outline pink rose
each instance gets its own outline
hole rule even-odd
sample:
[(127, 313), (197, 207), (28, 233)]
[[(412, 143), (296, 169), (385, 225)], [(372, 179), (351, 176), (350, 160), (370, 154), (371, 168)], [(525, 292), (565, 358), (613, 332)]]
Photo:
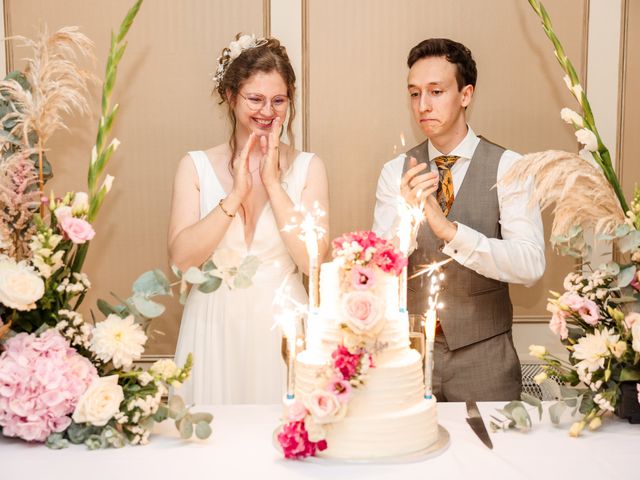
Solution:
[(313, 417), (314, 421), (319, 424), (333, 423), (342, 419), (346, 413), (346, 405), (342, 403), (334, 393), (320, 389), (316, 389), (307, 397), (306, 406)]
[(367, 291), (354, 291), (346, 294), (342, 298), (340, 306), (343, 319), (347, 326), (354, 334), (359, 335), (375, 336), (381, 331), (384, 326), (384, 317), (378, 297)]
[(295, 422), (302, 421), (308, 413), (307, 409), (301, 401), (296, 401), (289, 406), (286, 411), (286, 419), (290, 422)]
[(556, 310), (553, 314), (551, 320), (549, 324), (549, 328), (557, 335), (559, 335), (561, 339), (566, 339), (568, 336), (568, 331), (566, 319), (567, 313), (561, 310)]
[(344, 404), (348, 402), (352, 389), (351, 384), (346, 380), (337, 375), (336, 374), (329, 382), (327, 386), (327, 391), (331, 392), (336, 395), (339, 401)]
[(89, 241), (95, 236), (95, 232), (90, 223), (82, 219), (69, 216), (64, 216), (60, 221), (60, 226), (62, 230), (71, 241), (75, 244), (83, 244), (88, 241)]

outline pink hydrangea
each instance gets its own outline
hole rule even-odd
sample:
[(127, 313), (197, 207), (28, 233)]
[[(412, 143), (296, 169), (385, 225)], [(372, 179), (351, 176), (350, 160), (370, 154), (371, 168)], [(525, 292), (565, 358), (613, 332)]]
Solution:
[(5, 341), (5, 350), (0, 356), (0, 425), (5, 436), (21, 438), (28, 441), (44, 442), (50, 433), (64, 431), (71, 422), (69, 415), (74, 411), (77, 401), (91, 383), (98, 375), (95, 368), (88, 359), (78, 354), (60, 334), (56, 329), (50, 329), (40, 335), (22, 333)]
[(295, 459), (300, 459), (315, 455), (319, 451), (324, 451), (327, 447), (327, 443), (325, 439), (318, 442), (314, 442), (310, 441), (303, 421), (288, 422), (283, 426), (282, 430), (277, 437), (286, 458)]
[(341, 345), (332, 353), (333, 365), (334, 369), (338, 371), (344, 380), (350, 380), (357, 373), (362, 354), (363, 353), (359, 352), (352, 354), (345, 346)]

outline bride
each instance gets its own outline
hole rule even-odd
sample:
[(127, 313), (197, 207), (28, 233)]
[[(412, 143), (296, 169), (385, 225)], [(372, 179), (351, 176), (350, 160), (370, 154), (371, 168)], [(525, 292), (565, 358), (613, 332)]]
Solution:
[[(224, 285), (209, 295), (192, 289), (184, 309), (177, 346), (176, 361), (183, 362), (190, 351), (195, 359), (191, 378), (179, 392), (187, 402), (206, 404), (237, 403), (275, 403), (281, 400), (283, 363), (280, 357), (280, 335), (271, 329), (274, 322), (272, 307), (275, 291), (286, 282), (295, 300), (306, 303), (300, 272), (308, 273), (308, 261), (304, 244), (296, 231), (284, 232), (283, 227), (296, 217), (295, 206), (302, 205), (309, 211), (316, 201), (324, 211), (328, 210), (328, 184), (324, 163), (316, 156), (280, 142), (282, 127), (287, 119), (288, 138), (293, 139), (291, 126), (294, 118), (295, 75), (284, 47), (275, 38), (259, 39), (244, 34), (222, 51), (215, 78), (217, 94), (226, 105), (232, 132), (228, 142), (203, 151), (189, 152), (179, 163), (175, 178), (168, 237), (170, 261), (183, 271), (192, 266), (200, 266), (216, 252), (241, 257), (252, 255), (259, 257), (260, 265), (249, 288), (231, 290)], [(326, 235), (319, 245), (319, 257), (323, 257), (329, 247)], [(326, 229), (328, 224), (328, 215), (320, 219)]]

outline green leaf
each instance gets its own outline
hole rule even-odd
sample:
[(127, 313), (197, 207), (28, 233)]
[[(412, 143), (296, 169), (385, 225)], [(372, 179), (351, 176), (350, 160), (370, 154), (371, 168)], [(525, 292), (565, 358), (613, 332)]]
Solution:
[(618, 244), (619, 250), (623, 253), (633, 250), (640, 247), (640, 231), (636, 230), (632, 230), (629, 234), (618, 240)]
[(191, 414), (192, 420), (194, 423), (202, 422), (211, 423), (213, 419), (213, 415), (209, 413), (205, 412), (199, 412), (197, 413), (193, 413)]
[(223, 281), (220, 278), (211, 276), (205, 282), (201, 283), (197, 288), (200, 292), (205, 293), (210, 293), (218, 289)]
[(160, 405), (153, 417), (154, 420), (159, 423), (167, 419), (169, 415), (169, 410), (166, 405)]
[(512, 413), (516, 428), (521, 431), (526, 431), (530, 429), (532, 424), (531, 419), (526, 409), (523, 405), (518, 405), (513, 409)]
[(203, 283), (207, 280), (207, 276), (198, 268), (192, 266), (188, 268), (186, 272), (185, 271), (183, 275), (183, 279), (192, 284), (199, 284)]
[(562, 414), (567, 408), (566, 404), (562, 401), (559, 401), (550, 406), (549, 411), (550, 419), (554, 425), (558, 425), (560, 422), (560, 418)]
[(539, 418), (541, 421), (542, 417), (543, 411), (542, 403), (540, 399), (524, 392), (522, 392), (521, 397), (521, 398), (524, 402), (537, 408), (539, 414)]
[(257, 256), (251, 255), (245, 257), (242, 262), (238, 269), (238, 274), (241, 274), (251, 278), (255, 275), (260, 264), (260, 261)]
[(118, 315), (119, 312), (112, 306), (109, 303), (102, 299), (98, 299), (97, 302), (97, 306), (101, 313), (103, 313), (105, 316), (109, 316), (110, 314), (114, 314)]
[(209, 260), (205, 262), (202, 267), (202, 271), (206, 273), (210, 272), (216, 268), (216, 267), (215, 263), (211, 260)]
[(630, 226), (627, 224), (622, 224), (618, 226), (617, 226), (614, 232), (615, 236), (619, 238), (626, 236), (631, 230)]
[(234, 278), (233, 284), (235, 288), (249, 288), (252, 284), (252, 282), (251, 277), (247, 276), (244, 274), (238, 273)]
[(202, 440), (209, 438), (211, 436), (212, 432), (211, 426), (208, 423), (204, 422), (198, 422), (196, 425), (195, 431), (197, 438), (201, 439)]
[(165, 311), (165, 307), (158, 303), (148, 299), (143, 296), (139, 294), (134, 294), (130, 299), (140, 314), (148, 318), (155, 318), (161, 315)]
[(186, 408), (185, 407), (185, 403), (183, 399), (178, 395), (175, 394), (169, 397), (168, 406), (169, 409), (178, 412), (176, 411), (181, 411)]
[(183, 418), (176, 422), (176, 425), (180, 434), (181, 438), (186, 439), (190, 439), (193, 434), (194, 428), (190, 416), (186, 415)]
[(174, 275), (179, 279), (183, 278), (182, 277), (182, 273), (178, 267), (174, 265), (171, 265), (171, 269)]
[(154, 269), (144, 273), (137, 278), (133, 285), (133, 289), (134, 293), (142, 294), (148, 297), (156, 295), (166, 295), (170, 294), (170, 283), (165, 274), (159, 269)]
[(64, 438), (63, 433), (52, 433), (47, 437), (45, 445), (49, 448), (55, 450), (66, 448), (69, 446), (69, 441)]
[(623, 268), (617, 277), (617, 288), (621, 288), (625, 287), (629, 285), (633, 279), (635, 275), (636, 269), (635, 265), (630, 265), (630, 266)]
[(621, 370), (620, 375), (620, 381), (640, 381), (640, 368), (626, 367)]

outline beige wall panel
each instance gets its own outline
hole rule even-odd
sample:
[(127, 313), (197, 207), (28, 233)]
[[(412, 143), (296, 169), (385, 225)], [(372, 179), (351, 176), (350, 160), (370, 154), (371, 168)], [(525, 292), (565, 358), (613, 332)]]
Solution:
[(640, 183), (640, 139), (639, 133), (640, 129), (640, 78), (640, 2), (628, 0), (627, 4), (626, 31), (626, 40), (623, 46), (626, 66), (623, 85), (624, 99), (622, 110), (622, 126), (621, 165), (620, 170), (622, 177), (622, 184), (628, 203), (632, 200), (634, 186)]
[[(328, 166), (332, 205), (331, 236), (347, 231), (371, 227), (377, 177), (384, 162), (424, 139), (411, 119), (406, 84), (406, 58), (411, 47), (427, 37), (449, 37), (466, 44), (473, 52), (479, 71), (477, 90), (468, 118), (475, 132), (520, 153), (551, 149), (578, 150), (572, 132), (560, 119), (559, 112), (563, 106), (575, 106), (566, 89), (551, 46), (527, 1), (497, 0), (436, 2), (432, 0), (393, 2), (382, 0), (307, 0), (309, 86), (308, 125), (310, 150), (320, 155)], [(586, 40), (586, 2), (582, 0), (547, 0), (545, 4), (553, 19), (556, 30), (578, 71), (583, 71)], [(544, 316), (548, 289), (560, 289), (562, 278), (573, 264), (568, 259), (557, 257), (548, 248), (546, 277), (533, 288), (512, 287), (512, 296), (519, 318)], [(401, 148), (400, 133), (407, 137), (407, 147)]]
[[(114, 186), (95, 225), (98, 235), (91, 245), (85, 269), (94, 285), (84, 304), (84, 309), (95, 308), (96, 298), (109, 298), (110, 290), (124, 297), (129, 295), (132, 283), (142, 272), (159, 266), (168, 272), (166, 237), (173, 177), (177, 163), (187, 151), (201, 149), (225, 141), (228, 135), (224, 111), (210, 95), (213, 85), (211, 77), (218, 54), (238, 31), (263, 33), (264, 0), (188, 0), (149, 0), (144, 3), (128, 38), (130, 44), (122, 61), (114, 100), (122, 105), (114, 132), (122, 143), (107, 171), (116, 177)], [(111, 30), (116, 28), (133, 1), (125, 0), (6, 0), (9, 34), (34, 35), (40, 22), (46, 22), (51, 30), (67, 25), (78, 25), (96, 44), (98, 74), (102, 77)], [(91, 117), (69, 120), (70, 132), (59, 132), (49, 145), (55, 179), (47, 185), (60, 193), (69, 190), (85, 190), (89, 153), (95, 137), (99, 100), (97, 87), (92, 102), (96, 109)], [(181, 310), (179, 303), (168, 301), (166, 314), (154, 322), (153, 328), (165, 334), (156, 336), (149, 342), (147, 354), (174, 354)], [(12, 52), (16, 66), (28, 52), (17, 50)]]

